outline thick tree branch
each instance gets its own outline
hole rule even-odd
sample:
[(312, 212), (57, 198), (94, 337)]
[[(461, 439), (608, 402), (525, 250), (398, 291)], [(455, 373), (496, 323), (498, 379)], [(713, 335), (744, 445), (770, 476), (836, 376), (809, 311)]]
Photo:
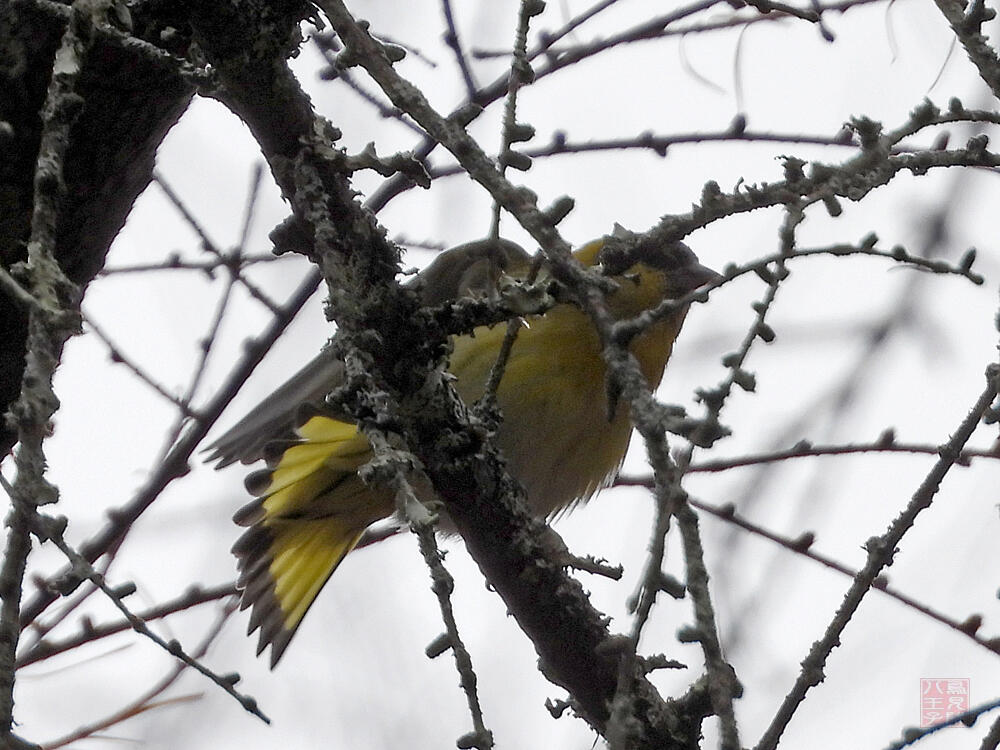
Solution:
[[(184, 77), (180, 61), (114, 29), (91, 28), (76, 90), (86, 103), (70, 131), (64, 163), (65, 197), (57, 228), (55, 257), (71, 281), (84, 287), (102, 267), (109, 245), (121, 228), (135, 200), (150, 181), (156, 147), (186, 108), (194, 91), (191, 82)], [(10, 125), (11, 139), (0, 145), (0, 266), (7, 268), (24, 260), (33, 206), (32, 182), (42, 133), (38, 114), (44, 101), (57, 47), (72, 11), (62, 4), (11, 0), (0, 4), (0, 121)], [(5, 294), (0, 294), (0, 416), (18, 396), (24, 364), (28, 317)], [(157, 38), (163, 24), (138, 9), (134, 18), (136, 33)], [(0, 419), (0, 456), (12, 447), (16, 433)]]

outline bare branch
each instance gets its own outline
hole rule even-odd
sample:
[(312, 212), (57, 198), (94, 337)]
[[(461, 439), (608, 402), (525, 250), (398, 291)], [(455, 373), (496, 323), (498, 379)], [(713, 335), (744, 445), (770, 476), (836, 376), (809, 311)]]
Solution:
[(866, 545), (868, 556), (866, 564), (858, 573), (822, 638), (816, 642), (802, 663), (802, 671), (754, 750), (772, 750), (776, 748), (781, 736), (809, 689), (819, 684), (823, 680), (825, 663), (831, 652), (840, 642), (840, 637), (863, 599), (882, 570), (891, 563), (900, 541), (913, 524), (917, 515), (931, 505), (943, 479), (956, 463), (962, 450), (998, 394), (1000, 367), (991, 364), (986, 372), (987, 385), (948, 442), (939, 447), (940, 458), (927, 475), (905, 509), (892, 523), (883, 535), (869, 539)]

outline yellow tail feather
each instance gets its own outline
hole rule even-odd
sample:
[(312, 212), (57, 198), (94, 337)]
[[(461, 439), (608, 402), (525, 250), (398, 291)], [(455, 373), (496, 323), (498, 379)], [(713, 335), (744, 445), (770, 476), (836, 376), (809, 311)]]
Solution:
[(258, 654), (271, 645), (271, 667), (277, 663), (319, 591), (371, 523), (392, 513), (392, 496), (365, 486), (357, 474), (357, 468), (370, 458), (370, 445), (356, 427), (317, 415), (297, 430), (303, 442), (284, 451), (277, 465), (248, 483), (259, 497), (235, 515), (237, 522), (251, 525), (234, 546), (240, 572), (237, 584), (242, 593), (241, 609), (252, 608), (248, 633), (259, 629)]

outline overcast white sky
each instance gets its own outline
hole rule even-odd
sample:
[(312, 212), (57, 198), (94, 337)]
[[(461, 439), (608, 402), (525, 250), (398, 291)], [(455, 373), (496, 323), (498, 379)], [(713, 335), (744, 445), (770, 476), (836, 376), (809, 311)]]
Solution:
[[(886, 248), (898, 242), (919, 252), (927, 217), (957, 189), (946, 245), (953, 259), (975, 244), (986, 284), (977, 288), (957, 277), (925, 276), (909, 325), (881, 349), (847, 408), (832, 418), (826, 394), (852, 370), (865, 345), (865, 328), (890, 309), (914, 272), (872, 257), (798, 262), (773, 311), (776, 342), (750, 355), (758, 393), (735, 393), (722, 418), (734, 433), (713, 451), (719, 458), (811, 441), (865, 441), (892, 425), (901, 441), (944, 442), (981, 391), (985, 365), (995, 358), (998, 263), (995, 222), (998, 188), (994, 174), (942, 174), (901, 178), (834, 220), (814, 209), (799, 233), (801, 247), (854, 241), (875, 230)], [(970, 106), (994, 105), (932, 4), (901, 0), (828, 16), (833, 45), (806, 23), (785, 22), (622, 47), (524, 90), (518, 118), (535, 126), (541, 144), (557, 129), (576, 140), (724, 130), (741, 107), (753, 131), (833, 135), (850, 116), (864, 114), (895, 128), (926, 95), (943, 107), (957, 94)], [(220, 672), (236, 671), (274, 723), (266, 728), (204, 679), (189, 673), (166, 696), (201, 694), (198, 700), (156, 710), (107, 732), (150, 748), (450, 747), (470, 726), (450, 655), (428, 662), (422, 650), (442, 629), (414, 540), (403, 537), (350, 556), (327, 586), (277, 671), (255, 658), (242, 615), (231, 618), (206, 661)], [(920, 677), (970, 678), (975, 703), (1000, 695), (995, 658), (969, 639), (873, 592), (831, 658), (826, 678), (788, 728), (787, 748), (884, 747), (917, 718)], [(747, 693), (737, 706), (744, 745), (754, 744), (848, 586), (850, 580), (707, 517), (702, 521), (723, 638)], [(124, 368), (110, 363), (105, 346), (92, 333), (71, 341), (56, 385), (63, 403), (48, 451), (73, 541), (84, 540), (101, 526), (107, 509), (125, 503), (155, 463), (174, 410)], [(851, 149), (744, 143), (673, 146), (665, 158), (637, 151), (543, 158), (517, 179), (538, 192), (542, 206), (567, 193), (577, 204), (560, 229), (574, 245), (609, 232), (615, 222), (642, 232), (664, 214), (686, 211), (710, 178), (723, 187), (781, 179), (781, 153), (838, 162)], [(731, 502), (756, 521), (790, 537), (814, 529), (819, 551), (857, 568), (865, 539), (882, 532), (916, 488), (933, 458), (884, 456), (800, 460), (763, 477), (749, 469), (690, 478), (691, 494), (715, 505)], [(898, 588), (957, 619), (980, 611), (992, 637), (1000, 622), (996, 464), (982, 461), (948, 475), (940, 498), (907, 538), (890, 577)], [(175, 597), (192, 583), (217, 584), (234, 577), (232, 512), (245, 502), (241, 467), (220, 472), (200, 466), (172, 485), (134, 530), (112, 570), (112, 581), (136, 580), (135, 608)], [(447, 563), (457, 582), (453, 605), (477, 670), (486, 720), (501, 748), (587, 748), (595, 739), (580, 720), (551, 720), (542, 702), (565, 696), (536, 672), (533, 651), (457, 542), (449, 541)], [(97, 280), (88, 293), (84, 312), (169, 389), (184, 389), (222, 286), (198, 273), (170, 271)], [(23, 735), (42, 742), (114, 710), (156, 682), (172, 662), (149, 643), (126, 633), (86, 652), (23, 670), (16, 695)], [(157, 168), (221, 247), (237, 241), (257, 147), (242, 124), (217, 103), (197, 99), (160, 149)], [(644, 492), (615, 488), (556, 524), (572, 550), (625, 565), (622, 583), (585, 578), (596, 608), (613, 615), (616, 630), (629, 628), (625, 605), (643, 565), (652, 505)], [(692, 390), (724, 377), (719, 358), (739, 344), (765, 286), (745, 278), (691, 311), (660, 396), (697, 412)], [(438, 2), (352, 2), (376, 33), (417, 49), (436, 66), (410, 55), (399, 67), (444, 112), (461, 101), (464, 88), (445, 46)], [(452, 245), (486, 234), (491, 206), (483, 191), (457, 176), (402, 196), (379, 215), (391, 235)], [(318, 53), (307, 43), (294, 67), (320, 110), (342, 129), (349, 152), (375, 140), (381, 154), (415, 145), (413, 133), (380, 117), (343, 86), (317, 79)], [(108, 258), (113, 267), (199, 254), (198, 240), (153, 184), (140, 199)], [(318, 294), (221, 420), (227, 426), (317, 351), (330, 332)], [(776, 251), (779, 212), (761, 212), (719, 223), (689, 238), (702, 261), (717, 268)], [(691, 619), (689, 600), (660, 603), (642, 646), (688, 663), (690, 670), (654, 677), (666, 696), (682, 692), (702, 667), (698, 647), (676, 643), (675, 631)], [(468, 47), (507, 49), (518, 6), (516, 2), (454, 3), (461, 35)], [(267, 312), (240, 291), (232, 304), (202, 395), (220, 384), (241, 345), (267, 323)], [(662, 2), (628, 0), (576, 33), (575, 43), (611, 34), (663, 10)], [(268, 252), (267, 234), (288, 212), (266, 177), (247, 251)], [(284, 299), (309, 268), (293, 257), (250, 274), (276, 299)], [(194, 645), (219, 608), (206, 606), (169, 620), (169, 634)], [(974, 731), (948, 730), (922, 744), (928, 748), (977, 747), (983, 722)], [(534, 29), (553, 29), (587, 2), (550, 2)], [(473, 130), (485, 147), (496, 150), (500, 107), (494, 106)], [(493, 81), (503, 64), (475, 62), (479, 83)], [(36, 570), (52, 569), (59, 556), (44, 549), (31, 559)], [(683, 579), (676, 538), (670, 539), (668, 569)], [(625, 469), (642, 471), (644, 451), (635, 444)], [(989, 447), (997, 432), (982, 427), (973, 443)], [(526, 243), (526, 235), (507, 218), (505, 235)], [(111, 616), (108, 607), (92, 599), (95, 621)], [(380, 179), (365, 175), (356, 184), (366, 194)], [(107, 739), (87, 741), (88, 748), (123, 746)], [(407, 261), (419, 267), (431, 256), (418, 250)], [(954, 129), (952, 144), (962, 143), (969, 132)]]

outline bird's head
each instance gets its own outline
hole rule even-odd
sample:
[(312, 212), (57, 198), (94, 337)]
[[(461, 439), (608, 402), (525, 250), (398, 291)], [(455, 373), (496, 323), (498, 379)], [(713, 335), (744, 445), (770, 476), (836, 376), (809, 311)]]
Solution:
[(595, 267), (599, 266), (603, 274), (617, 282), (617, 289), (607, 295), (610, 312), (618, 319), (633, 317), (656, 306), (664, 300), (680, 298), (700, 287), (721, 278), (719, 274), (700, 263), (696, 255), (684, 243), (676, 242), (666, 244), (633, 237), (625, 238), (617, 235), (588, 243), (573, 254), (585, 266)]

